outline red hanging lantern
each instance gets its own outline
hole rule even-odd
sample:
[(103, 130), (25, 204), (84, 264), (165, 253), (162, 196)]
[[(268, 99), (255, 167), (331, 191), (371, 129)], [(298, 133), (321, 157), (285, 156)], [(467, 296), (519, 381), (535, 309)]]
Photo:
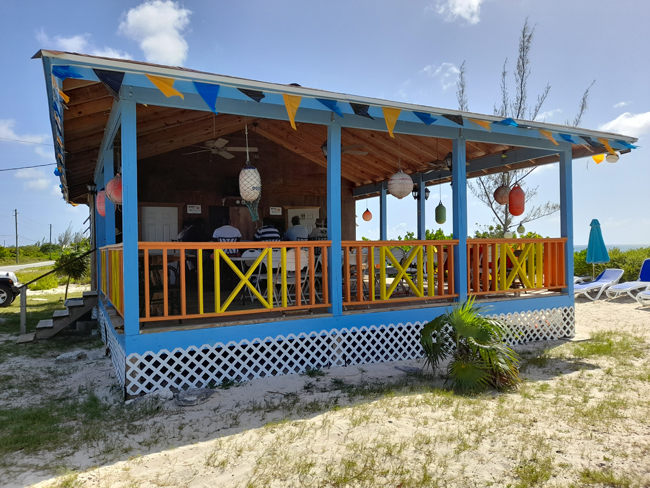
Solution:
[(106, 197), (112, 202), (116, 205), (122, 205), (122, 181), (121, 174), (118, 174), (107, 183), (106, 188)]
[(106, 194), (104, 190), (102, 190), (97, 193), (95, 205), (96, 205), (97, 212), (98, 212), (100, 216), (105, 217), (105, 204)]
[(496, 189), (493, 195), (495, 201), (501, 205), (506, 205), (509, 201), (509, 194), (510, 190), (507, 185), (502, 185)]
[(370, 221), (372, 218), (372, 213), (367, 209), (362, 215), (363, 220), (366, 221)]
[(514, 216), (518, 216), (524, 213), (525, 207), (525, 193), (517, 183), (510, 191), (509, 196), (509, 212)]

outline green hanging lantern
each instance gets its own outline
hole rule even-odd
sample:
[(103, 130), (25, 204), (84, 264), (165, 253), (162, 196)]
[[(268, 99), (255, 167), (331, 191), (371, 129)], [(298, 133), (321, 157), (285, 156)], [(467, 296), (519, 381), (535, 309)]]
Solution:
[(525, 232), (525, 226), (524, 228), (523, 224), (520, 224), (517, 229), (517, 233), (521, 235), (523, 235)]
[(446, 209), (440, 200), (440, 202), (438, 205), (435, 210), (435, 219), (438, 224), (444, 224), (446, 221)]

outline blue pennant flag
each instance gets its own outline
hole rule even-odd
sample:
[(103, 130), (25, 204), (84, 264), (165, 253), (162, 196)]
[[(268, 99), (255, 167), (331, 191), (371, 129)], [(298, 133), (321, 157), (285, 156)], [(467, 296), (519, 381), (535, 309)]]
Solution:
[(315, 99), (322, 104), (330, 110), (336, 114), (341, 117), (343, 117), (343, 114), (340, 109), (337, 105), (337, 101), (336, 100), (324, 99), (317, 99), (319, 98)]
[(420, 112), (413, 111), (413, 112), (421, 121), (427, 125), (434, 123), (437, 119), (433, 117), (429, 114), (428, 113)]
[(83, 76), (78, 73), (72, 68), (66, 65), (55, 65), (52, 69), (52, 74), (58, 78), (62, 80), (68, 78), (83, 78)]
[(567, 134), (559, 133), (559, 135), (564, 141), (569, 142), (573, 144), (579, 144), (579, 143), (573, 140), (571, 135)]
[(614, 141), (620, 144), (629, 149), (636, 149), (638, 146), (631, 144), (625, 141), (619, 140)]
[(193, 83), (197, 91), (202, 98), (206, 103), (210, 109), (216, 114), (218, 113), (216, 110), (216, 101), (219, 93), (220, 85), (211, 84), (199, 82), (194, 81)]
[(514, 119), (510, 118), (506, 118), (502, 120), (497, 122), (498, 123), (502, 125), (517, 127), (518, 125), (516, 121)]

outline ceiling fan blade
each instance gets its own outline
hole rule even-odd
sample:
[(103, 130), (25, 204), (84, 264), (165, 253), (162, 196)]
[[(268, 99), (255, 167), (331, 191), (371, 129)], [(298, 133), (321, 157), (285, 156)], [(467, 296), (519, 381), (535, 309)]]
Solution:
[(348, 150), (346, 150), (342, 152), (346, 154), (359, 155), (368, 155), (368, 152), (366, 151)]
[(229, 141), (225, 139), (221, 138), (218, 138), (215, 142), (214, 147), (219, 148), (223, 148)]
[[(244, 152), (246, 151), (246, 147), (225, 147), (224, 150), (232, 152)], [(252, 153), (257, 152), (258, 152), (258, 148), (256, 147), (251, 147), (247, 150)]]
[(229, 151), (222, 150), (220, 151), (218, 151), (217, 154), (226, 159), (233, 159), (235, 156), (228, 152)]
[(209, 149), (205, 149), (201, 150), (188, 153), (184, 153), (183, 155), (189, 155), (199, 153), (208, 152), (211, 150)]

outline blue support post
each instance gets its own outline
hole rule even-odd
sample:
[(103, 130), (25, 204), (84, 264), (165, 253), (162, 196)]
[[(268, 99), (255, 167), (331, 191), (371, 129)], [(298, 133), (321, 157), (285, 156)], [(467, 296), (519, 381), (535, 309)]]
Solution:
[[(115, 205), (106, 197), (104, 225), (105, 223), (105, 228), (104, 238), (105, 245), (116, 244), (115, 225)], [(106, 185), (114, 176), (114, 165), (113, 160), (114, 156), (112, 143), (109, 150), (108, 148), (103, 154), (103, 166), (104, 170), (103, 175), (103, 184), (98, 185), (98, 189), (105, 189)]]
[(464, 137), (453, 139), (452, 155), (453, 165), (452, 173), (453, 177), (453, 238), (458, 239), (459, 243), (454, 250), (454, 275), (455, 291), (459, 295), (456, 300), (462, 302), (467, 299), (468, 292), (467, 269), (468, 264), (467, 259), (467, 237), (468, 232), (467, 221), (467, 195), (466, 160), (466, 142)]
[[(101, 255), (98, 249), (106, 245), (106, 230), (105, 217), (103, 217), (99, 214), (95, 204), (95, 244), (97, 249), (96, 253), (96, 258), (97, 284), (101, 278), (101, 270), (104, 264), (101, 261)], [(103, 171), (98, 175), (96, 182), (96, 191), (99, 192), (104, 186), (104, 176)]]
[(334, 317), (342, 315), (342, 260), (341, 235), (341, 126), (333, 121), (328, 127), (327, 148), (327, 200), (328, 238), (332, 243), (328, 261), (329, 295), (331, 306), (329, 310)]
[[(121, 133), (122, 183), (123, 187), (122, 202), (123, 267), (124, 313), (124, 329), (126, 337), (139, 334), (139, 299), (138, 246), (138, 207), (137, 184), (137, 138), (136, 115), (136, 104), (132, 101), (122, 100), (121, 105)], [(128, 338), (127, 340), (127, 353), (128, 349)]]
[(380, 195), (380, 241), (384, 241), (387, 240), (387, 182), (383, 181), (381, 184)]
[(425, 186), (424, 182), (423, 173), (418, 173), (416, 177), (416, 184), (418, 185), (419, 195), (417, 202), (417, 240), (424, 240), (426, 237), (426, 209), (425, 205), (426, 201), (425, 196)]
[(573, 279), (574, 271), (574, 260), (573, 251), (574, 247), (573, 228), (573, 207), (572, 184), (572, 154), (571, 150), (566, 150), (559, 153), (560, 161), (560, 194), (561, 216), (561, 236), (567, 238), (565, 253), (565, 267), (567, 288), (564, 290), (573, 296), (574, 291), (574, 283)]

